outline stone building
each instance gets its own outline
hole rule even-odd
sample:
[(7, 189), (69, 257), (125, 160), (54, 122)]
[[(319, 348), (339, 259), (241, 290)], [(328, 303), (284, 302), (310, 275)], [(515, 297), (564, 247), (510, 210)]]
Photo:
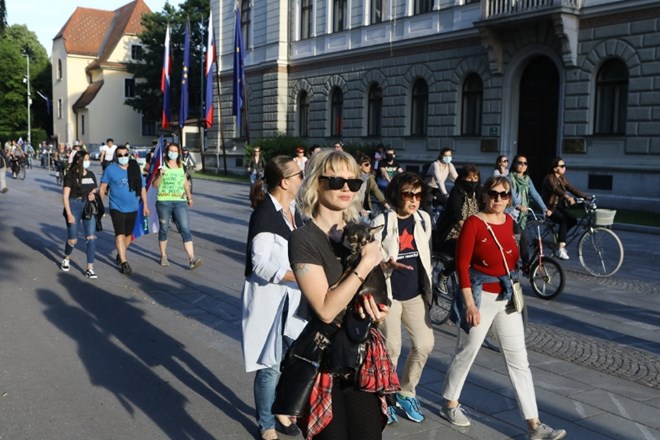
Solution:
[[(568, 166), (567, 176), (576, 186), (599, 196), (601, 203), (613, 206), (660, 211), (660, 3), (650, 0), (314, 0), (265, 1), (240, 0), (245, 59), (250, 136), (254, 138), (281, 132), (306, 138), (309, 143), (329, 144), (337, 138), (351, 144), (385, 144), (397, 148), (399, 158), (409, 169), (417, 169), (437, 156), (442, 147), (452, 147), (456, 163), (477, 162), (484, 175), (490, 175), (497, 154), (526, 154), (534, 180), (541, 180), (552, 157), (562, 155)], [(240, 144), (244, 134), (236, 132), (231, 106), (234, 39), (234, 1), (212, 0), (219, 44), (222, 112), (225, 138)]]

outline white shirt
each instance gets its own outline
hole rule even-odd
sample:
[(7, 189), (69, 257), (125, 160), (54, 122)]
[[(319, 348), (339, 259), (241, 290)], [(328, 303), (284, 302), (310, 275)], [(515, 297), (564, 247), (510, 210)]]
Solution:
[(113, 144), (111, 147), (108, 147), (107, 144), (103, 144), (100, 149), (102, 153), (105, 152), (104, 156), (104, 160), (107, 161), (112, 161), (114, 157), (115, 149), (116, 151), (117, 146)]

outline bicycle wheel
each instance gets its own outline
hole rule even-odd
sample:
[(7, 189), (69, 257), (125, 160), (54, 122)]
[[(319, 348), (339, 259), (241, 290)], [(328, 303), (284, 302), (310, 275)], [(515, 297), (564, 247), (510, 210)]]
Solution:
[(552, 299), (561, 294), (565, 286), (565, 274), (560, 264), (552, 258), (544, 257), (540, 260), (538, 259), (531, 264), (529, 272), (529, 280), (535, 294), (540, 298), (546, 300)]
[(599, 227), (587, 231), (580, 239), (578, 246), (578, 254), (580, 263), (591, 275), (599, 277), (607, 277), (612, 275), (619, 270), (624, 258), (624, 248), (618, 236), (611, 230), (603, 227)]
[(454, 293), (458, 287), (455, 271), (447, 280), (447, 292), (443, 293), (439, 288), (441, 272), (444, 267), (444, 260), (433, 255), (432, 260), (433, 276), (432, 274), (433, 288), (433, 302), (429, 312), (430, 314), (430, 319), (433, 324), (442, 325), (448, 320)]
[(18, 177), (21, 180), (25, 180), (26, 176), (26, 167), (22, 165), (19, 170)]

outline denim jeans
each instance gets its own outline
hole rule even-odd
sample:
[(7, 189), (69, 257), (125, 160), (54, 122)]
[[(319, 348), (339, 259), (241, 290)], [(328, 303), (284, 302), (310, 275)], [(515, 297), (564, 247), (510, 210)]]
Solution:
[(188, 206), (186, 201), (158, 201), (156, 204), (156, 208), (159, 220), (159, 224), (158, 241), (167, 241), (167, 235), (172, 215), (173, 213), (178, 226), (184, 243), (192, 241), (192, 235), (189, 228)]
[(95, 256), (96, 244), (96, 219), (94, 215), (89, 219), (84, 219), (82, 218), (86, 200), (76, 199), (71, 199), (70, 197), (69, 202), (71, 212), (74, 217), (74, 223), (69, 224), (67, 220), (67, 227), (68, 239), (65, 246), (65, 256), (69, 257), (73, 251), (73, 246), (68, 242), (70, 241), (77, 240), (79, 224), (81, 221), (85, 231), (87, 263), (89, 265), (93, 264)]
[[(271, 409), (275, 399), (275, 394), (280, 375), (280, 365), (275, 365), (271, 367), (257, 370), (254, 381), (254, 394), (258, 425), (261, 432), (270, 429), (275, 428), (275, 417), (272, 413)], [(294, 340), (283, 335), (282, 348), (284, 355)]]

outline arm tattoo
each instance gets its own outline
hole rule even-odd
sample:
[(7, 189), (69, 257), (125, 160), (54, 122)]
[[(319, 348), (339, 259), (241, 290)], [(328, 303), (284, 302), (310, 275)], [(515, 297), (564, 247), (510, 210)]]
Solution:
[(292, 265), (292, 267), (294, 274), (299, 275), (303, 275), (309, 272), (310, 268), (308, 264), (302, 263), (296, 263)]

